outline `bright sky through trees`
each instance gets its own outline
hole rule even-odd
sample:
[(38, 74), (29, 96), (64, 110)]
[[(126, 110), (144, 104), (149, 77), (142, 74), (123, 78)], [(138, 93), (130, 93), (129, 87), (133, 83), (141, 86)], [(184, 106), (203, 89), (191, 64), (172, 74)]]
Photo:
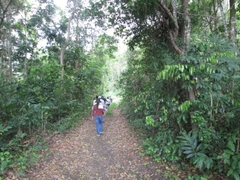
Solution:
[(67, 1), (68, 0), (54, 0), (54, 3), (62, 9), (64, 9), (66, 7)]

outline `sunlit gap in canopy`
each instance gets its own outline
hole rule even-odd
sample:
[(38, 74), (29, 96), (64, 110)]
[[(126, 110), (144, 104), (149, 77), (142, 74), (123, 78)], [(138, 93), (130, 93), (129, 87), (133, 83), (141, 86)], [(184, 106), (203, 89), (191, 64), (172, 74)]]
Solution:
[[(71, 0), (54, 0), (54, 4), (61, 8), (63, 10), (67, 7), (67, 3), (71, 2), (69, 1)], [(77, 2), (82, 4), (83, 7), (88, 7), (89, 5), (89, 0), (77, 0)]]
[[(97, 38), (99, 35), (104, 33), (104, 31), (107, 35), (114, 36), (114, 29), (109, 27), (108, 28), (104, 30), (97, 26), (96, 24), (96, 20), (88, 20), (80, 23), (82, 29), (85, 29), (89, 37), (86, 37), (85, 35), (84, 42), (85, 40), (84, 46), (83, 46), (86, 51), (90, 51), (93, 47)], [(89, 8), (90, 4), (89, 5), (89, 0), (53, 0), (54, 4), (59, 8), (56, 15), (55, 16), (54, 21), (58, 22), (62, 18), (60, 14), (63, 13), (60, 11), (64, 11), (65, 15), (68, 17), (72, 16), (71, 15), (71, 8), (69, 7), (73, 7), (75, 4), (75, 3), (80, 5), (80, 3), (83, 8)], [(39, 44), (38, 46), (39, 48), (43, 48), (46, 47), (47, 43), (48, 42), (44, 39), (40, 39), (42, 40), (39, 40)], [(74, 19), (71, 24), (72, 29), (75, 25)], [(93, 0), (94, 2), (98, 2), (100, 0)], [(63, 36), (67, 37), (67, 33)], [(72, 32), (71, 35), (73, 35)], [(125, 48), (120, 48), (123, 49)]]

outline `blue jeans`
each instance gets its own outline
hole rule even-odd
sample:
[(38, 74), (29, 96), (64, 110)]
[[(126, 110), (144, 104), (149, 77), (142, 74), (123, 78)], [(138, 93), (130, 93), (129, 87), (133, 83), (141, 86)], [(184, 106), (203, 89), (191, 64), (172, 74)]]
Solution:
[(102, 128), (103, 116), (94, 116), (95, 121), (96, 123), (96, 127), (97, 135), (100, 135), (100, 132), (102, 132)]

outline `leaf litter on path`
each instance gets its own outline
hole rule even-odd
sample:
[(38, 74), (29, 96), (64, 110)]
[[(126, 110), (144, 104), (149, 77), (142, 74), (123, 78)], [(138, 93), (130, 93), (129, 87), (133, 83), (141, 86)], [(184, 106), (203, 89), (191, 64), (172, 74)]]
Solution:
[[(165, 166), (165, 165), (151, 161), (149, 158), (142, 157), (140, 154), (142, 148), (136, 136), (129, 127), (126, 119), (122, 115), (119, 109), (115, 109), (113, 116), (104, 116), (103, 130), (105, 134), (98, 137), (96, 134), (95, 121), (90, 118), (84, 122), (81, 126), (77, 127), (75, 130), (64, 135), (59, 135), (54, 137), (49, 145), (49, 152), (43, 157), (46, 157), (33, 168), (29, 170), (27, 176), (21, 179), (26, 180), (162, 180), (167, 179), (166, 174), (170, 174)], [(182, 179), (178, 177), (177, 179)]]

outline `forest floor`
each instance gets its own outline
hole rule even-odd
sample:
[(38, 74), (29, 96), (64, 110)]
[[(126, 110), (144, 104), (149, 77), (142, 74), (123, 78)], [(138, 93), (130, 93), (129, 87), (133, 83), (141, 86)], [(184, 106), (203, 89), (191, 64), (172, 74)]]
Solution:
[(6, 180), (14, 179), (29, 180), (160, 180), (169, 179), (180, 180), (186, 178), (186, 174), (172, 165), (171, 166), (164, 164), (155, 162), (146, 156), (142, 155), (143, 150), (137, 134), (131, 130), (126, 119), (122, 115), (119, 109), (115, 109), (112, 116), (104, 116), (103, 130), (104, 134), (100, 136), (96, 136), (95, 121), (90, 117), (81, 125), (74, 130), (64, 134), (58, 134), (47, 140), (49, 144), (48, 150), (44, 151), (42, 160), (39, 162), (32, 168), (28, 170), (26, 176), (21, 178), (9, 174)]

